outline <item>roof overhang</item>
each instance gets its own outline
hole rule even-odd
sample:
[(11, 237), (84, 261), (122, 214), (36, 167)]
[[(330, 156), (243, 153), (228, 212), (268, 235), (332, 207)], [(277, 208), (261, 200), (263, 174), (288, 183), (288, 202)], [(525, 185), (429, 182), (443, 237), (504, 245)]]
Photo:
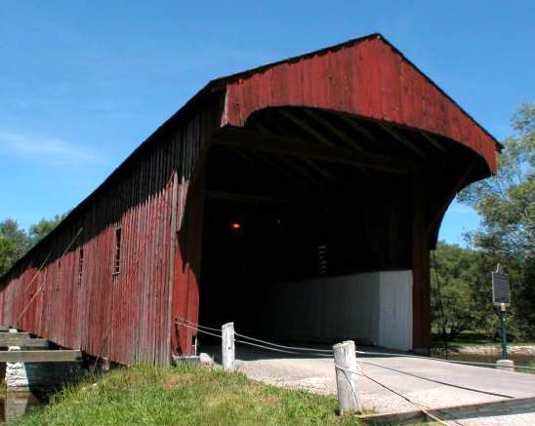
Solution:
[(207, 86), (215, 90), (225, 88), (225, 102), (221, 125), (244, 126), (253, 112), (266, 108), (291, 106), (300, 107), (310, 107), (346, 113), (421, 130), (453, 140), (470, 148), (485, 160), (490, 174), (496, 172), (496, 154), (502, 145), (471, 117), (442, 90), (378, 33), (325, 49), (264, 66), (214, 81)]

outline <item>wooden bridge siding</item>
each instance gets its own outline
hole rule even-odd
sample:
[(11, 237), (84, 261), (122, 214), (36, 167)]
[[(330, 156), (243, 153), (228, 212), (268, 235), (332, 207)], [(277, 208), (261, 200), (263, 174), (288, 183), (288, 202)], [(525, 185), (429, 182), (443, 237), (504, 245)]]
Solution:
[[(223, 123), (242, 127), (252, 113), (263, 108), (277, 106), (299, 106), (314, 107), (349, 113), (432, 132), (438, 135), (450, 138), (471, 148), (486, 160), (490, 172), (496, 172), (496, 141), (472, 119), (440, 89), (391, 45), (378, 36), (334, 49), (326, 49), (320, 53), (287, 60), (258, 71), (237, 75), (227, 86), (227, 95)], [(327, 83), (319, 85), (318, 80)]]
[[(44, 337), (65, 347), (78, 348), (94, 356), (103, 356), (124, 364), (143, 362), (165, 364), (169, 362), (172, 350), (177, 350), (177, 342), (171, 348), (171, 333), (175, 332), (172, 296), (188, 301), (190, 320), (196, 320), (198, 271), (189, 270), (199, 263), (191, 259), (197, 249), (191, 250), (187, 245), (196, 243), (192, 238), (188, 239), (173, 234), (172, 229), (182, 230), (187, 207), (189, 183), (193, 176), (196, 163), (206, 139), (220, 122), (220, 113), (215, 119), (213, 110), (201, 112), (145, 153), (147, 155), (130, 165), (114, 183), (101, 191), (82, 213), (69, 220), (51, 242), (42, 246), (28, 261), (28, 267), (12, 272), (9, 284), (0, 291), (0, 317), (2, 322)], [(118, 280), (113, 279), (116, 227), (121, 226), (121, 270)], [(176, 245), (180, 261), (180, 250), (187, 251), (189, 258), (183, 263), (176, 266), (183, 273), (175, 279), (175, 260), (171, 245)], [(81, 248), (84, 252), (84, 265), (82, 283), (77, 283)], [(68, 252), (62, 255), (81, 227), (83, 231)], [(38, 271), (48, 252), (52, 253), (43, 268)], [(187, 309), (178, 309), (175, 314), (185, 315)], [(185, 289), (184, 293), (175, 291), (175, 287)], [(171, 225), (171, 220), (178, 221), (174, 229)], [(28, 285), (36, 273), (36, 279)], [(190, 232), (183, 228), (182, 234)]]

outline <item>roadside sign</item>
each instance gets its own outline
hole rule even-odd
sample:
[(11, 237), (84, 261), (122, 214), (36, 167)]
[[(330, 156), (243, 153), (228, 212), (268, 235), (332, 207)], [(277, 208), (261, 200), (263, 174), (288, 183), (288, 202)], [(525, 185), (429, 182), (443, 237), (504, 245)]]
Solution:
[(496, 272), (492, 272), (492, 289), (493, 303), (499, 305), (503, 304), (510, 305), (510, 288), (508, 276), (504, 273), (500, 265), (498, 265)]

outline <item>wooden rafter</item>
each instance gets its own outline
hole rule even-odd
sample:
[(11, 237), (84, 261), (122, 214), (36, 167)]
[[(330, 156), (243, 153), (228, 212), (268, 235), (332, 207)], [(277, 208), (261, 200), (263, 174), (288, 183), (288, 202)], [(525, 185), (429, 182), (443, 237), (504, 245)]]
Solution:
[(355, 119), (345, 115), (345, 114), (336, 115), (354, 129), (362, 135), (368, 140), (382, 147), (384, 146), (384, 142), (379, 139), (373, 132), (369, 130), (361, 124)]
[(312, 143), (296, 139), (289, 139), (272, 136), (232, 126), (227, 126), (213, 138), (212, 144), (221, 144), (232, 147), (281, 155), (295, 156), (301, 158), (315, 159), (330, 162), (350, 165), (367, 169), (373, 169), (396, 173), (405, 173), (412, 167), (413, 161), (363, 152), (357, 152), (353, 149), (323, 146), (317, 143)]
[(283, 109), (278, 110), (278, 114), (279, 113), (299, 127), (312, 137), (320, 141), (325, 145), (330, 146), (334, 146), (334, 144), (330, 141), (320, 132), (313, 128), (301, 119), (297, 118), (293, 112)]
[(348, 145), (355, 149), (359, 151), (363, 151), (363, 148), (357, 144), (355, 140), (346, 133), (333, 124), (328, 120), (321, 116), (318, 112), (311, 109), (304, 109), (303, 111), (308, 115), (319, 123), (324, 127), (334, 134)]
[(304, 159), (301, 161), (304, 161), (309, 167), (313, 169), (318, 173), (331, 182), (335, 180), (335, 177), (333, 176), (322, 167), (316, 164), (313, 160), (309, 159)]
[(419, 133), (432, 145), (439, 150), (444, 153), (448, 153), (448, 151), (435, 137), (424, 131), (420, 131)]
[(397, 131), (387, 125), (380, 123), (380, 127), (394, 138), (400, 142), (411, 150), (421, 158), (425, 159), (426, 157), (425, 153), (420, 149), (413, 144), (410, 140)]
[[(312, 160), (308, 159), (302, 159), (303, 162), (307, 164), (310, 168), (314, 170), (324, 178), (330, 181), (334, 181), (336, 179), (322, 167), (317, 164)], [(266, 127), (266, 123), (262, 122), (261, 124), (256, 124), (254, 127), (271, 136), (278, 136), (278, 134), (273, 132), (272, 127)], [(270, 123), (276, 124), (272, 120)]]
[(250, 203), (257, 204), (281, 204), (289, 202), (288, 199), (273, 197), (265, 196), (261, 196), (250, 194), (236, 193), (220, 191), (207, 191), (205, 194), (208, 199), (222, 200), (237, 201)]

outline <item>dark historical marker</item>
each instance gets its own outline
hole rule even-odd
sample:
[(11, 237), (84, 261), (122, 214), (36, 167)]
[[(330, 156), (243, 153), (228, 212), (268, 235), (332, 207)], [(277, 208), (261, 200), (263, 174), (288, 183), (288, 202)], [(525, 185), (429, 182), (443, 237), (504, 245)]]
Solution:
[(506, 306), (510, 304), (510, 289), (508, 276), (503, 272), (503, 268), (498, 264), (495, 272), (492, 272), (492, 281), (493, 303), (500, 306), (500, 319), (502, 343), (502, 359), (507, 359), (507, 341), (505, 320)]
[(493, 303), (499, 305), (503, 303), (510, 304), (510, 289), (508, 275), (504, 274), (502, 268), (498, 265), (497, 271), (492, 273), (492, 283), (493, 299)]

